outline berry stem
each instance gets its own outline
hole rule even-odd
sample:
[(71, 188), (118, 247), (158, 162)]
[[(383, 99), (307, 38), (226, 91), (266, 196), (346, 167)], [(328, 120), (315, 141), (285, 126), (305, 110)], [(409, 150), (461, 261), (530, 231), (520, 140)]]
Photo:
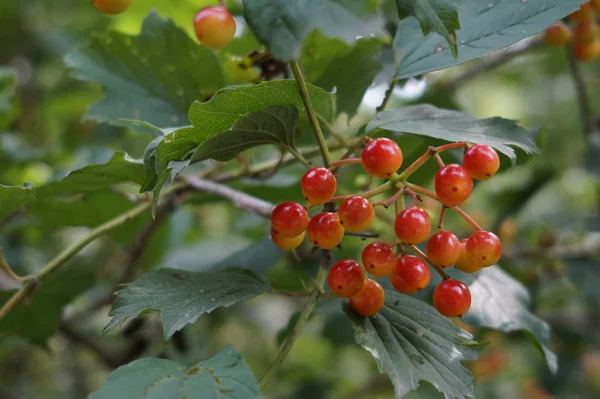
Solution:
[(445, 164), (441, 158), (438, 152), (434, 156), (435, 159), (437, 163), (440, 168), (444, 166), (445, 166)]
[(401, 187), (397, 192), (388, 199), (386, 200), (374, 203), (373, 206), (382, 206), (385, 208), (387, 208), (404, 194), (404, 187)]
[(393, 182), (389, 181), (385, 183), (372, 189), (364, 191), (358, 194), (358, 196), (360, 196), (364, 198), (369, 198), (383, 193), (389, 190), (393, 187)]
[(312, 167), (311, 163), (307, 160), (296, 150), (291, 147), (286, 147), (286, 148), (294, 158), (304, 165), (308, 170)]
[(329, 151), (317, 117), (312, 107), (306, 83), (299, 66), (296, 61), (290, 61), (290, 66), (298, 87), (299, 93), (303, 101), (309, 121), (314, 130), (315, 137), (317, 140), (323, 161), (326, 167), (328, 167), (331, 161)]
[(428, 262), (429, 265), (436, 270), (441, 277), (445, 280), (450, 278), (450, 276), (440, 267), (433, 264), (428, 258), (426, 254), (422, 252), (419, 248), (414, 245), (409, 245), (409, 247), (423, 259)]
[(476, 230), (481, 231), (483, 230), (474, 219), (465, 212), (465, 211), (458, 207), (454, 207), (453, 209), (458, 213), (472, 226), (476, 229)]
[(335, 130), (331, 124), (320, 115), (317, 115), (318, 120), (321, 122), (327, 132), (345, 148), (349, 148), (353, 146), (344, 136)]
[(342, 159), (330, 163), (330, 169), (333, 170), (343, 165), (353, 164), (357, 164), (362, 162), (361, 158), (345, 158), (347, 159)]
[(446, 212), (446, 209), (449, 209), (445, 206), (442, 206), (440, 213), (439, 220), (437, 225), (438, 229), (442, 229), (443, 228), (443, 224)]
[(2, 248), (0, 248), (0, 269), (4, 271), (9, 277), (16, 281), (24, 281), (24, 278), (15, 273), (10, 266), (6, 260), (4, 256)]
[(395, 202), (395, 211), (396, 215), (400, 214), (405, 208), (404, 193), (398, 197)]
[[(443, 145), (436, 147), (430, 146), (424, 154), (422, 155), (410, 165), (401, 173), (393, 177), (393, 181), (405, 181), (413, 173), (430, 159), (439, 153), (452, 149), (459, 148), (466, 148), (468, 143), (462, 142), (457, 143), (451, 143)], [(441, 161), (441, 157), (439, 162)]]

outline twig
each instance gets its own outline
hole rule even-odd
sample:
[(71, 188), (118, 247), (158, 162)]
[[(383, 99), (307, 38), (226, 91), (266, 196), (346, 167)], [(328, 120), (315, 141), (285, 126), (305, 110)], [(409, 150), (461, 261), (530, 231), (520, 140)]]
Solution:
[(423, 259), (429, 263), (438, 273), (444, 280), (450, 278), (450, 276), (440, 267), (432, 263), (428, 258), (426, 254), (422, 252), (419, 248), (414, 245), (409, 245), (409, 247)]
[(376, 113), (378, 113), (384, 110), (392, 96), (394, 89), (397, 83), (397, 79), (394, 79), (390, 81), (388, 88), (387, 88), (382, 102), (376, 109)]
[(4, 249), (0, 248), (0, 269), (4, 271), (9, 277), (16, 281), (22, 281), (25, 279), (24, 278), (17, 275), (12, 269), (8, 263), (4, 256), (3, 250)]
[(380, 236), (380, 234), (371, 232), (355, 232), (345, 231), (344, 235), (347, 236), (352, 236), (364, 238), (379, 238)]
[(568, 63), (575, 87), (578, 105), (580, 112), (581, 124), (584, 131), (588, 136), (594, 133), (596, 129), (595, 122), (588, 94), (586, 89), (586, 85), (578, 62), (574, 54), (572, 46), (567, 47), (567, 57)]
[(322, 123), (325, 128), (325, 130), (339, 142), (342, 146), (346, 148), (350, 148), (352, 146), (348, 140), (342, 135), (336, 131), (330, 123), (326, 120), (322, 116), (318, 115), (318, 120)]

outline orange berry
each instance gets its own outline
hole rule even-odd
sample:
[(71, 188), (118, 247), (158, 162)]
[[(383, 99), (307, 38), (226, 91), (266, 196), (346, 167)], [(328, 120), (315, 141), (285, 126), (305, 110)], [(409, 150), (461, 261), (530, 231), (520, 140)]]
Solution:
[(323, 249), (330, 249), (339, 245), (343, 238), (344, 234), (344, 229), (337, 214), (329, 212), (322, 212), (313, 216), (308, 224), (307, 231), (309, 240), (313, 245)]
[(455, 268), (467, 273), (473, 273), (478, 271), (482, 269), (477, 265), (477, 262), (473, 261), (469, 255), (466, 250), (466, 244), (469, 239), (464, 239), (460, 241), (462, 250), (461, 255), (454, 265)]
[(131, 5), (133, 0), (93, 0), (93, 4), (96, 9), (104, 14), (113, 15), (119, 14), (125, 12)]
[(403, 154), (399, 146), (393, 141), (387, 138), (378, 138), (368, 142), (362, 153), (361, 158), (364, 169), (372, 176), (382, 178), (389, 177), (399, 169), (403, 161)]
[(212, 49), (217, 49), (225, 46), (230, 43), (236, 32), (236, 24), (234, 19), (225, 6), (212, 6), (201, 9), (194, 18), (194, 26), (197, 38), (205, 46)]
[(365, 317), (371, 316), (377, 313), (384, 305), (385, 297), (385, 293), (381, 285), (375, 281), (370, 279), (367, 279), (362, 289), (356, 294), (350, 298), (350, 305), (356, 312)]
[(320, 167), (322, 168), (310, 168), (303, 176), (301, 182), (301, 188), (305, 199), (313, 205), (318, 205), (326, 203), (332, 198), (336, 191), (337, 187), (337, 182), (333, 173), (328, 169)]
[(545, 41), (548, 45), (556, 47), (562, 47), (570, 40), (572, 35), (571, 30), (564, 22), (558, 22), (546, 29), (544, 36)]
[(575, 56), (578, 60), (586, 62), (596, 60), (600, 55), (600, 40), (596, 40), (591, 43), (587, 44), (574, 43), (573, 49)]
[(272, 227), (271, 232), (271, 237), (274, 243), (280, 248), (284, 250), (289, 250), (294, 249), (301, 245), (303, 241), (305, 236), (305, 231), (296, 237), (290, 238), (285, 237), (277, 233)]
[(594, 20), (594, 9), (590, 3), (585, 3), (581, 5), (579, 10), (573, 13), (568, 16), (569, 19), (578, 23), (588, 22)]
[(307, 210), (300, 204), (296, 202), (284, 202), (275, 207), (271, 216), (271, 223), (275, 232), (287, 238), (293, 238), (298, 236), (305, 231), (308, 225), (309, 221)]
[(396, 255), (392, 248), (388, 244), (381, 242), (373, 242), (364, 248), (361, 255), (361, 259), (365, 268), (369, 274), (378, 277), (387, 276), (392, 272), (396, 264)]
[(469, 289), (466, 285), (459, 281), (451, 279), (448, 279), (441, 282), (435, 289), (433, 293), (433, 304), (439, 313), (447, 317), (460, 317), (468, 311), (471, 305), (471, 294)]
[(423, 289), (429, 284), (430, 278), (430, 270), (423, 260), (417, 257), (410, 255), (405, 255), (398, 258), (393, 272), (390, 278), (390, 282), (395, 289), (401, 293), (409, 295), (417, 292)]
[(439, 169), (435, 176), (435, 191), (441, 203), (448, 207), (454, 207), (459, 205), (466, 201), (471, 194), (473, 187), (472, 177), (466, 168), (461, 165), (455, 164), (448, 164)]
[(431, 221), (427, 212), (421, 208), (413, 206), (404, 210), (397, 215), (394, 226), (396, 235), (400, 241), (412, 245), (421, 243), (427, 239), (431, 230)]
[(584, 22), (577, 25), (576, 26), (573, 32), (573, 37), (575, 42), (583, 45), (592, 43), (599, 39), (599, 29), (595, 22), (591, 21), (592, 22)]
[(328, 285), (335, 294), (344, 297), (350, 297), (358, 293), (363, 287), (367, 278), (362, 267), (355, 260), (341, 260), (334, 264), (329, 271), (328, 276)]
[(426, 247), (426, 251), (427, 257), (432, 264), (444, 268), (454, 265), (460, 257), (462, 253), (462, 247), (457, 237), (453, 233), (443, 230), (432, 235), (428, 241)]
[(375, 216), (375, 211), (373, 206), (368, 199), (358, 196), (353, 196), (342, 202), (338, 211), (340, 220), (345, 229), (351, 232), (359, 232), (364, 230), (371, 225)]
[(496, 264), (500, 258), (502, 253), (502, 247), (500, 239), (493, 233), (488, 231), (477, 231), (469, 237), (465, 245), (465, 250), (472, 261), (479, 267), (487, 267)]

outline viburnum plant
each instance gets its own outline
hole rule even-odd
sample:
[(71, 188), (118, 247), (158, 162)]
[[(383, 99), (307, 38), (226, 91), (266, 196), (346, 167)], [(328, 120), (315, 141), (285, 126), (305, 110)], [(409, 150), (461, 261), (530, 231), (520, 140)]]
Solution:
[[(199, 10), (184, 30), (153, 12), (146, 17), (139, 36), (114, 32), (98, 35), (64, 59), (77, 79), (98, 83), (106, 96), (89, 108), (86, 119), (139, 130), (150, 137), (142, 161), (119, 151), (107, 163), (84, 166), (61, 179), (36, 186), (0, 186), (0, 221), (24, 211), (48, 219), (47, 204), (57, 209), (66, 198), (89, 210), (82, 225), (93, 228), (38, 269), (22, 277), (0, 255), (0, 266), (17, 287), (0, 294), (0, 334), (20, 335), (42, 345), (63, 324), (62, 307), (90, 288), (111, 287), (91, 310), (112, 304), (105, 333), (159, 311), (165, 341), (208, 313), (267, 293), (299, 300), (300, 311), (292, 316), (278, 343), (278, 351), (266, 369), (251, 368), (232, 345), (210, 358), (193, 365), (159, 357), (113, 362), (116, 368), (90, 399), (175, 398), (259, 398), (276, 377), (311, 316), (330, 306), (354, 331), (356, 342), (371, 353), (380, 371), (388, 375), (398, 399), (427, 381), (448, 398), (474, 397), (472, 374), (461, 362), (475, 359), (487, 344), (477, 342), (465, 328), (480, 327), (506, 332), (525, 331), (554, 373), (558, 360), (549, 348), (549, 326), (530, 311), (526, 288), (502, 268), (502, 242), (493, 231), (463, 209), (481, 184), (530, 154), (538, 152), (535, 133), (501, 117), (481, 119), (472, 115), (427, 104), (395, 101), (395, 89), (412, 79), (470, 61), (519, 42), (526, 50), (544, 43), (558, 47), (575, 40), (569, 51), (586, 62), (600, 56), (597, 21), (598, 1), (568, 0), (488, 1), (248, 0), (213, 3)], [(249, 225), (264, 239), (201, 269), (164, 267), (144, 270), (137, 265), (158, 226), (184, 204), (195, 206), (220, 200), (261, 218), (239, 219), (240, 230)], [(107, 234), (126, 243), (128, 256), (107, 263), (124, 265), (123, 269), (87, 274), (67, 263), (93, 241)], [(279, 286), (270, 268), (294, 262), (312, 275), (290, 289)], [(133, 0), (94, 0), (89, 6), (113, 16), (136, 7)], [(364, 110), (364, 98), (378, 91), (373, 87), (385, 87), (377, 109)], [(78, 283), (66, 288), (59, 277), (64, 273), (83, 273)], [(62, 291), (60, 307), (49, 309), (44, 301)], [(446, 90), (453, 82), (440, 82), (436, 89)], [(94, 212), (98, 203), (103, 203), (105, 212)], [(137, 228), (138, 235), (130, 235), (126, 227)], [(414, 137), (427, 138), (426, 145)]]

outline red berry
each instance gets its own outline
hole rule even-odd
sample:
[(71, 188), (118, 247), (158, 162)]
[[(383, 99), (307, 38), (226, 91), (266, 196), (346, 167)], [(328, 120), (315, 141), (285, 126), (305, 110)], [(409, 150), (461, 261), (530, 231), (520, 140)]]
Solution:
[(598, 39), (589, 44), (575, 43), (573, 46), (573, 50), (576, 58), (580, 61), (584, 61), (584, 62), (596, 60), (600, 55), (600, 39)]
[(196, 35), (199, 41), (205, 46), (212, 49), (217, 49), (225, 46), (230, 43), (236, 31), (236, 24), (234, 19), (225, 6), (212, 6), (201, 9), (194, 18), (194, 24)]
[(413, 245), (421, 243), (427, 239), (431, 230), (431, 221), (427, 212), (421, 208), (412, 206), (399, 213), (395, 221), (395, 229), (396, 235), (402, 242)]
[(485, 180), (490, 178), (498, 171), (500, 164), (499, 156), (493, 148), (487, 145), (481, 144), (477, 144), (472, 146), (465, 152), (463, 160), (463, 166), (469, 173), (473, 179), (481, 180)]
[(375, 214), (374, 207), (368, 199), (358, 196), (354, 196), (345, 200), (340, 206), (338, 212), (341, 222), (345, 229), (351, 232), (357, 232), (365, 230), (373, 222)]
[(576, 25), (573, 34), (574, 41), (579, 44), (589, 44), (593, 42), (598, 39), (599, 35), (599, 29), (594, 20), (593, 21), (585, 22)]
[(403, 155), (401, 150), (395, 142), (387, 138), (379, 138), (369, 141), (362, 152), (362, 163), (365, 170), (371, 175), (375, 177), (385, 178), (390, 176), (398, 170), (402, 164), (403, 160)]
[(456, 263), (460, 257), (462, 252), (462, 247), (457, 237), (453, 233), (443, 230), (432, 235), (428, 241), (426, 247), (426, 251), (427, 257), (432, 264), (442, 267), (449, 267)]
[(351, 306), (356, 312), (365, 317), (371, 316), (377, 313), (384, 306), (385, 296), (384, 290), (380, 284), (373, 280), (367, 279), (362, 289), (356, 294), (350, 298), (350, 302)]
[(556, 47), (561, 47), (565, 45), (570, 39), (572, 35), (569, 26), (562, 22), (558, 22), (545, 30), (544, 36), (546, 44)]
[(439, 313), (447, 317), (460, 317), (466, 313), (469, 309), (471, 304), (471, 295), (470, 291), (466, 285), (459, 281), (451, 279), (448, 279), (441, 282), (435, 289), (433, 293), (433, 304)]
[(455, 268), (467, 273), (473, 273), (482, 270), (473, 259), (469, 255), (466, 250), (466, 244), (468, 240), (463, 238), (460, 242), (462, 248), (461, 255), (457, 262), (456, 262), (454, 266)]
[(488, 231), (479, 231), (472, 234), (468, 239), (465, 248), (467, 253), (478, 267), (487, 267), (496, 264), (500, 258), (502, 253), (502, 247), (500, 239), (493, 233)]
[(594, 10), (591, 4), (585, 3), (581, 5), (579, 10), (573, 13), (568, 16), (569, 19), (578, 23), (582, 23), (592, 21), (594, 17)]
[(591, 0), (589, 3), (595, 11), (600, 11), (600, 0)]
[(321, 212), (312, 217), (308, 225), (307, 230), (309, 241), (315, 246), (325, 249), (330, 249), (335, 247), (342, 241), (344, 234), (344, 228), (341, 224), (337, 213)]
[(435, 191), (441, 203), (448, 207), (453, 207), (461, 204), (469, 198), (473, 188), (473, 181), (467, 169), (460, 165), (456, 164), (449, 164), (439, 169), (435, 177)]
[(328, 285), (335, 294), (344, 297), (350, 297), (358, 293), (363, 287), (367, 279), (363, 269), (355, 260), (341, 260), (334, 264), (329, 271), (328, 278)]
[(364, 266), (368, 273), (374, 276), (379, 277), (386, 276), (393, 272), (396, 262), (396, 255), (392, 248), (388, 244), (381, 242), (373, 242), (365, 247), (362, 252), (361, 258)]
[(305, 231), (296, 237), (290, 238), (285, 237), (277, 233), (272, 227), (271, 232), (271, 237), (274, 243), (280, 248), (284, 250), (290, 250), (298, 247), (303, 242), (305, 235)]
[(312, 168), (305, 173), (301, 181), (301, 188), (305, 199), (314, 205), (319, 205), (328, 202), (333, 196), (337, 188), (337, 184), (335, 176), (329, 169), (323, 168)]
[(294, 202), (283, 202), (274, 209), (271, 216), (271, 223), (275, 232), (287, 238), (292, 238), (296, 237), (306, 230), (309, 220), (307, 211), (301, 204)]
[(390, 278), (391, 283), (394, 288), (401, 293), (409, 295), (421, 290), (429, 284), (430, 278), (430, 271), (424, 261), (417, 257), (410, 255), (406, 255), (397, 259), (395, 267)]
[(128, 9), (131, 5), (133, 0), (93, 0), (93, 4), (96, 9), (102, 13), (110, 15), (114, 15), (122, 13)]

